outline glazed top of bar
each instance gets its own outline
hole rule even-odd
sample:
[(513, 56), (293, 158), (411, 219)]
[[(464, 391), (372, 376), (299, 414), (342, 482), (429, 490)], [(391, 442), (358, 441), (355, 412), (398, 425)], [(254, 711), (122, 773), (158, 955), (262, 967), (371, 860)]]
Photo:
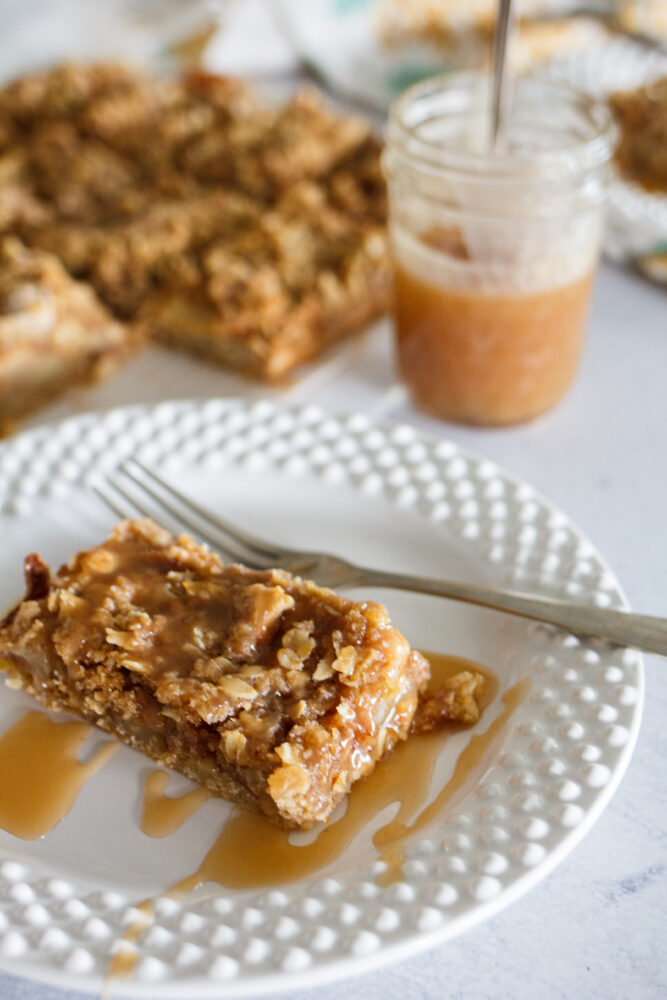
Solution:
[(87, 690), (101, 713), (111, 706), (124, 713), (136, 687), (147, 689), (161, 705), (193, 723), (238, 728), (261, 743), (277, 745), (294, 723), (305, 724), (338, 712), (341, 722), (349, 721), (353, 702), (369, 735), (389, 721), (373, 713), (390, 711), (402, 693), (412, 694), (410, 710), (414, 711), (418, 688), (426, 682), (429, 667), (392, 625), (385, 608), (372, 602), (354, 602), (276, 569), (260, 573), (233, 565), (223, 565), (219, 557), (185, 536), (175, 539), (150, 521), (121, 522), (104, 545), (76, 555), (51, 581), (46, 567), (36, 555), (27, 560), (28, 597), (14, 614), (4, 634), (16, 637), (16, 647), (39, 653), (47, 670), (66, 671), (66, 684), (83, 694)]

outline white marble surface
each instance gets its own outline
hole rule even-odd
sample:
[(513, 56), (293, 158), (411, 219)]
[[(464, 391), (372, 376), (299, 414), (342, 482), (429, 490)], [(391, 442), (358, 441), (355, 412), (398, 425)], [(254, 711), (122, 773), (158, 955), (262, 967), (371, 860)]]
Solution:
[[(436, 422), (416, 414), (394, 383), (389, 326), (382, 324), (365, 337), (343, 348), (289, 389), (274, 394), (292, 401), (313, 401), (332, 410), (363, 410), (410, 423), (463, 444), (531, 482), (572, 517), (610, 562), (635, 609), (667, 615), (667, 299), (664, 293), (621, 271), (605, 266), (598, 280), (585, 355), (575, 387), (555, 411), (531, 425), (504, 430), (474, 430)], [(584, 841), (545, 882), (499, 916), (447, 945), (374, 974), (301, 994), (316, 1000), (334, 1000), (344, 991), (349, 1000), (436, 998), (455, 1000), (561, 1000), (656, 1000), (667, 997), (667, 808), (663, 763), (667, 756), (667, 661), (647, 656), (647, 698), (643, 725), (631, 767), (612, 803)], [(89, 409), (170, 397), (267, 393), (235, 377), (154, 349), (111, 383), (51, 407), (36, 423)], [(72, 1000), (83, 995), (0, 975), (0, 1000)]]

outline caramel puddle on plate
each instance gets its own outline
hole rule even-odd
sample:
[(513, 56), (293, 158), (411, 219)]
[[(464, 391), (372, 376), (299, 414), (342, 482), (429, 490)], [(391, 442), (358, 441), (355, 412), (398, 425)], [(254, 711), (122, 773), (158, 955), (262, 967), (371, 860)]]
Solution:
[[(169, 772), (157, 768), (149, 774), (145, 782), (140, 830), (146, 835), (155, 838), (162, 838), (174, 832), (213, 796), (206, 789), (199, 787), (179, 796), (170, 796), (165, 793), (169, 778)], [(152, 899), (146, 899), (135, 906), (137, 914), (126, 930), (118, 950), (111, 958), (107, 973), (107, 981), (104, 996), (113, 978), (122, 978), (130, 975), (138, 961), (139, 953), (135, 946), (142, 933), (152, 923), (154, 912)]]
[(199, 787), (179, 796), (170, 796), (165, 793), (169, 778), (169, 772), (157, 769), (149, 774), (145, 782), (143, 807), (140, 828), (143, 833), (154, 838), (160, 838), (170, 835), (176, 830), (213, 796), (205, 788)]
[(119, 748), (119, 744), (109, 741), (97, 749), (90, 761), (83, 763), (78, 760), (78, 753), (94, 731), (88, 723), (76, 721), (55, 722), (42, 711), (30, 711), (0, 737), (0, 828), (24, 840), (36, 840), (51, 832), (70, 811), (85, 784), (113, 755)]
[(124, 978), (129, 977), (136, 965), (139, 957), (139, 952), (136, 947), (136, 943), (142, 934), (153, 922), (154, 914), (153, 899), (150, 898), (134, 905), (137, 915), (128, 926), (122, 939), (119, 948), (111, 958), (109, 963), (105, 980), (102, 990), (101, 996), (105, 998), (110, 996), (109, 990), (112, 978)]
[[(254, 813), (236, 810), (226, 820), (219, 835), (196, 872), (173, 885), (166, 895), (179, 898), (206, 882), (216, 882), (226, 888), (243, 890), (279, 886), (305, 877), (335, 861), (366, 825), (387, 806), (399, 802), (398, 814), (373, 835), (373, 844), (387, 867), (377, 879), (379, 885), (388, 885), (401, 878), (404, 858), (404, 840), (427, 825), (464, 784), (529, 691), (530, 680), (521, 680), (503, 695), (504, 709), (485, 732), (473, 735), (458, 759), (452, 777), (432, 801), (427, 802), (434, 769), (443, 746), (449, 736), (467, 727), (447, 726), (437, 731), (416, 735), (401, 744), (366, 778), (357, 783), (348, 798), (347, 811), (341, 819), (322, 830), (313, 842), (299, 846), (289, 842), (289, 832), (272, 827), (264, 818)], [(467, 668), (484, 674), (483, 710), (495, 699), (499, 683), (492, 672), (472, 661), (457, 657), (427, 653), (432, 673), (431, 686), (436, 689), (446, 678)], [(140, 956), (134, 945), (152, 918), (152, 900), (146, 900), (137, 905), (141, 916), (130, 925), (123, 940), (130, 948), (122, 947), (111, 960), (108, 977), (129, 975)]]
[[(411, 778), (414, 782), (408, 793), (401, 796), (399, 810), (394, 819), (378, 830), (372, 839), (381, 860), (385, 862), (387, 868), (376, 877), (376, 884), (385, 887), (402, 879), (405, 856), (405, 842), (407, 838), (421, 830), (436, 817), (464, 784), (474, 769), (481, 764), (487, 751), (519, 705), (523, 702), (530, 689), (531, 683), (530, 678), (525, 678), (508, 689), (502, 697), (504, 708), (485, 732), (472, 735), (468, 744), (459, 755), (452, 776), (433, 800), (421, 809), (411, 822), (410, 818), (422, 804), (430, 784), (430, 775), (424, 786), (425, 772), (417, 766), (413, 775), (407, 769), (404, 776), (406, 791)], [(424, 748), (424, 757), (429, 758), (432, 772), (442, 743), (441, 738), (435, 747)], [(433, 734), (424, 735), (419, 739), (430, 738)]]

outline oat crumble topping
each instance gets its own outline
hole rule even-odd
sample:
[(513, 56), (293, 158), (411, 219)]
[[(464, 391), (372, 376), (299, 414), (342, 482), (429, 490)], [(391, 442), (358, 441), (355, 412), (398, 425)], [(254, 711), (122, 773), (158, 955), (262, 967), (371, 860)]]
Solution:
[(385, 226), (386, 197), (379, 161), (379, 145), (365, 119), (335, 114), (314, 90), (301, 90), (285, 106), (269, 107), (243, 82), (200, 73), (162, 80), (119, 65), (65, 65), (23, 78), (0, 90), (0, 229), (55, 254), (73, 275), (90, 283), (118, 318), (137, 324), (145, 334), (263, 378), (278, 379), (340, 337), (386, 310), (391, 276)]
[(174, 767), (224, 797), (259, 809), (280, 826), (305, 828), (328, 818), (354, 782), (372, 770), (378, 760), (415, 727), (428, 730), (446, 719), (469, 723), (477, 720), (479, 675), (459, 674), (437, 695), (417, 704), (429, 677), (428, 663), (394, 627), (384, 606), (368, 601), (356, 602), (278, 569), (260, 572), (229, 564), (185, 535), (175, 539), (151, 521), (121, 521), (105, 544), (76, 555), (53, 577), (39, 556), (32, 554), (26, 561), (27, 596), (0, 625), (0, 664), (45, 706), (73, 711), (162, 763)]

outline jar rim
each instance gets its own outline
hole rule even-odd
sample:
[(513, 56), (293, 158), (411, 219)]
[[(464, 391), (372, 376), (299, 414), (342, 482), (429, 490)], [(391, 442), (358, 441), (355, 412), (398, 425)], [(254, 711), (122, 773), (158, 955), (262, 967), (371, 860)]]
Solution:
[[(491, 75), (474, 71), (442, 74), (428, 78), (412, 85), (400, 95), (390, 108), (387, 131), (387, 140), (409, 147), (409, 154), (427, 169), (442, 170), (474, 180), (516, 180), (524, 176), (570, 174), (604, 165), (612, 155), (615, 127), (610, 109), (595, 98), (564, 83), (527, 76), (518, 78), (514, 83), (516, 94), (525, 98), (527, 90), (541, 88), (562, 101), (569, 101), (589, 124), (592, 134), (578, 141), (564, 142), (556, 148), (535, 150), (529, 153), (458, 149), (424, 137), (420, 132), (425, 119), (409, 122), (409, 112), (419, 101), (458, 91), (468, 92), (473, 103), (481, 84), (488, 83), (490, 89)], [(446, 118), (447, 112), (432, 116)]]

